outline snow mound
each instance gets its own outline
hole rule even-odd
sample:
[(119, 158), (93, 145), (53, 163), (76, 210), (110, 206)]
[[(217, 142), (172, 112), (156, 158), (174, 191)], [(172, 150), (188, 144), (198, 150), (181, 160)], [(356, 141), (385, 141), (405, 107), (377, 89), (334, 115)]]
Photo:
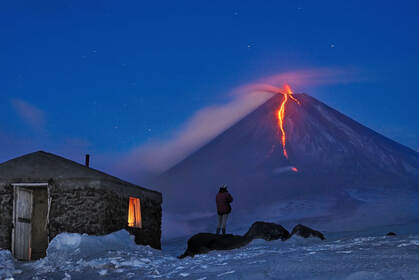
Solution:
[(135, 244), (134, 239), (125, 229), (108, 235), (100, 236), (91, 236), (86, 234), (68, 233), (63, 233), (58, 235), (51, 241), (47, 250), (47, 257), (31, 264), (36, 276), (43, 277), (48, 274), (48, 278), (73, 279), (79, 275), (89, 275), (93, 278), (108, 275), (110, 271), (118, 273), (129, 273), (133, 270), (143, 269), (146, 272), (155, 267), (150, 262), (149, 256), (160, 255), (160, 251), (153, 249), (148, 246), (139, 246)]
[(15, 264), (15, 262), (12, 256), (10, 251), (2, 250), (0, 250), (0, 279), (14, 279), (13, 276), (22, 273), (21, 269), (16, 269)]
[(63, 233), (58, 235), (51, 241), (47, 250), (47, 256), (50, 257), (68, 258), (72, 256), (76, 256), (86, 258), (90, 258), (102, 255), (108, 251), (129, 250), (129, 249), (138, 248), (134, 241), (134, 236), (131, 236), (125, 229), (111, 234), (102, 236), (90, 236), (86, 234), (68, 233)]

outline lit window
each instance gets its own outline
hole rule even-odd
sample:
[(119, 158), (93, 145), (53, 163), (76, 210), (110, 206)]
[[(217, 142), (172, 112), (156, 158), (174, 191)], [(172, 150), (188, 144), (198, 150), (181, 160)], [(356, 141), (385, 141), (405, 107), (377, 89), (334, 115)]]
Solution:
[(137, 198), (130, 197), (129, 200), (128, 223), (128, 226), (131, 227), (141, 228), (142, 226), (141, 215), (141, 211), (140, 200), (141, 199)]

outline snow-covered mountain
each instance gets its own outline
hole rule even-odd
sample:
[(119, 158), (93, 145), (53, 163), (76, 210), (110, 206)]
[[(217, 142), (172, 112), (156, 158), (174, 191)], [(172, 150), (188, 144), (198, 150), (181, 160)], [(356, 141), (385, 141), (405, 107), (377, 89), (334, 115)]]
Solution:
[(388, 138), (366, 127), (310, 96), (306, 94), (297, 94), (293, 95), (301, 103), (287, 101), (285, 111), (284, 127), (286, 134), (286, 147), (288, 159), (284, 156), (281, 140), (282, 133), (278, 125), (278, 110), (284, 98), (282, 94), (277, 94), (261, 106), (207, 144), (157, 178), (155, 184), (164, 193), (164, 209), (172, 213), (214, 213), (214, 197), (221, 183), (226, 183), (235, 198), (233, 210), (251, 214), (257, 210), (277, 208), (291, 201), (306, 201), (309, 208), (295, 211), (319, 211), (314, 204), (320, 201), (322, 205), (329, 203), (326, 212), (341, 213), (356, 209), (368, 202), (374, 202), (380, 196), (380, 210), (391, 207), (398, 201), (405, 216), (416, 216), (414, 204), (418, 203), (419, 181), (419, 153)]

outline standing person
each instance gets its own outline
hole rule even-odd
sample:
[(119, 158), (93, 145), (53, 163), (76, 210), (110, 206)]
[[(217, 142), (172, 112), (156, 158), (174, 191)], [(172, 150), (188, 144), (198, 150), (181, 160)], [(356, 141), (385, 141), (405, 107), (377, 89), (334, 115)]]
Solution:
[(228, 215), (231, 211), (231, 207), (230, 204), (233, 200), (232, 196), (230, 194), (227, 189), (227, 185), (223, 184), (220, 188), (218, 193), (216, 196), (216, 201), (218, 217), (219, 219), (216, 234), (219, 234), (221, 228), (224, 236), (226, 233), (226, 224), (228, 216)]

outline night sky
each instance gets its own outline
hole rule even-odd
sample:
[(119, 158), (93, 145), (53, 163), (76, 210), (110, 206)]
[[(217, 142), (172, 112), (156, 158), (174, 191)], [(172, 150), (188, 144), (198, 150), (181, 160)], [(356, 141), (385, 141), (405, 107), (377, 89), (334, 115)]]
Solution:
[(134, 150), (157, 139), (168, 139), (197, 112), (210, 106), (228, 103), (233, 99), (231, 92), (242, 86), (276, 74), (307, 69), (338, 69), (352, 77), (344, 82), (327, 82), (295, 86), (295, 92), (306, 92), (365, 125), (415, 150), (419, 150), (419, 66), (419, 1), (69, 1), (15, 1), (2, 1), (0, 8), (0, 162), (23, 154), (43, 149), (81, 162), (85, 153), (92, 154), (92, 166), (125, 178), (130, 177), (115, 166)]

